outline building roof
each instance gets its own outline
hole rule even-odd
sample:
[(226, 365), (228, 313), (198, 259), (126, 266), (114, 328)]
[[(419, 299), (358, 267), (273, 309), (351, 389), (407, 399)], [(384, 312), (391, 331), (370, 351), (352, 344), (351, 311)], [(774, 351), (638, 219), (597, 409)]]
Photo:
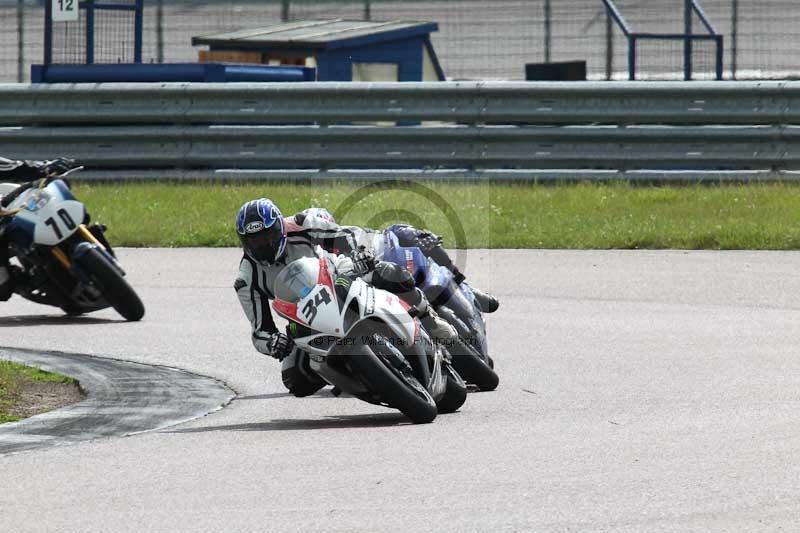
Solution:
[(260, 27), (193, 37), (191, 45), (207, 45), (211, 47), (243, 49), (293, 48), (302, 49), (324, 49), (347, 48), (426, 35), (438, 30), (438, 24), (431, 22), (405, 21), (400, 20), (386, 21), (358, 21), (333, 19), (331, 20), (311, 20), (287, 22)]

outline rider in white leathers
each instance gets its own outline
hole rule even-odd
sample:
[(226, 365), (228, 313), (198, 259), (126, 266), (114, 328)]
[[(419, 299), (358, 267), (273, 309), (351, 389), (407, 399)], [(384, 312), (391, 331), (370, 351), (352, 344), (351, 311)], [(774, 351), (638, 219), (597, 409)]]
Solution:
[(282, 361), (282, 381), (294, 396), (308, 396), (326, 384), (308, 368), (307, 354), (296, 348), (288, 336), (278, 331), (273, 318), (270, 303), (275, 294), (274, 284), (280, 272), (294, 260), (304, 257), (318, 257), (323, 254), (331, 258), (340, 274), (361, 276), (375, 285), (395, 293), (413, 306), (412, 311), (422, 322), (433, 338), (450, 339), (456, 336), (456, 331), (429, 308), (423, 294), (414, 287), (413, 282), (396, 283), (394, 278), (386, 279), (384, 273), (393, 271), (393, 264), (384, 269), (385, 262), (376, 264), (374, 256), (366, 251), (358, 251), (351, 256), (327, 252), (296, 232), (301, 228), (291, 219), (284, 219), (277, 207), (269, 200), (263, 198), (245, 203), (239, 210), (236, 226), (244, 251), (234, 287), (244, 311), (251, 325), (252, 342), (256, 350)]

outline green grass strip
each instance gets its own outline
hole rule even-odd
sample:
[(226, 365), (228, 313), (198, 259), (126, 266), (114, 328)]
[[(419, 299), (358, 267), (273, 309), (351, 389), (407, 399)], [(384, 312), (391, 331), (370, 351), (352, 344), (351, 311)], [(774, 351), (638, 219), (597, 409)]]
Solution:
[(18, 396), (22, 385), (26, 382), (43, 382), (73, 384), (77, 383), (74, 379), (54, 373), (50, 373), (39, 369), (0, 359), (0, 423), (10, 422), (20, 420), (18, 416), (12, 415), (14, 403)]
[(417, 183), (390, 188), (343, 183), (302, 184), (268, 182), (241, 184), (141, 184), (76, 184), (75, 194), (86, 203), (95, 220), (108, 224), (110, 241), (116, 246), (190, 247), (238, 246), (233, 224), (238, 207), (247, 200), (263, 196), (273, 199), (285, 214), (292, 214), (308, 206), (324, 206), (338, 215), (340, 223), (380, 227), (402, 220), (443, 235), (447, 246), (489, 248), (618, 249), (753, 249), (800, 250), (800, 186), (789, 184), (764, 184), (701, 186), (638, 186), (625, 183), (545, 185), (529, 184), (445, 184)]

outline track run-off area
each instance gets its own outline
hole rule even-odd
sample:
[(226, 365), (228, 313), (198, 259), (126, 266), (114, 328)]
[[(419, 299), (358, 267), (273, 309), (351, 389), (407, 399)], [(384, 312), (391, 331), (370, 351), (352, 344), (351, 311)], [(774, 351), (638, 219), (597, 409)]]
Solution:
[(233, 289), (241, 251), (233, 249), (120, 249), (119, 258), (148, 309), (141, 323), (125, 323), (111, 310), (75, 318), (16, 297), (0, 306), (0, 345), (18, 349), (78, 353), (179, 369), (219, 380), (238, 394), (227, 407), (195, 420), (149, 432), (0, 455), (0, 531), (561, 531), (584, 530), (651, 531), (796, 529), (800, 520), (800, 307), (800, 252), (473, 250), (461, 255), (470, 282), (499, 296), (502, 308), (488, 319), (490, 349), (502, 382), (494, 393), (471, 393), (460, 412), (440, 416), (430, 425), (412, 425), (398, 412), (322, 392), (305, 400), (289, 396), (280, 381), (279, 363), (254, 351), (247, 322)]

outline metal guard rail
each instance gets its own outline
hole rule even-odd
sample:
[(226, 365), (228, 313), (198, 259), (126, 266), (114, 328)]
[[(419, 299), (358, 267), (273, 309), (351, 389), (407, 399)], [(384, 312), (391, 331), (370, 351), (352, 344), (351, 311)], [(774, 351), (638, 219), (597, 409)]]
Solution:
[(62, 155), (75, 157), (87, 167), (86, 177), (164, 176), (224, 176), (277, 177), (283, 169), (311, 179), (330, 171), (343, 179), (374, 173), (436, 174), (439, 170), (477, 179), (501, 175), (542, 180), (546, 170), (568, 169), (573, 175), (591, 176), (608, 171), (656, 170), (663, 172), (793, 171), (800, 168), (800, 121), (800, 82), (610, 82), (522, 83), (456, 82), (442, 83), (148, 84), (45, 85), (0, 85), (0, 153), (22, 159)]

